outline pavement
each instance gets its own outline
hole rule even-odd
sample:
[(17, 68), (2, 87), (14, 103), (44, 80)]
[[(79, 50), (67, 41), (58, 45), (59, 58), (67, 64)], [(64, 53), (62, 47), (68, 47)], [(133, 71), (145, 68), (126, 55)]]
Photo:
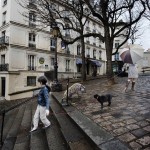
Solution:
[[(116, 146), (118, 146), (117, 150), (130, 149), (137, 150), (139, 149), (150, 150), (150, 76), (140, 76), (137, 81), (135, 91), (131, 91), (131, 86), (126, 93), (123, 91), (127, 78), (115, 78), (116, 84), (112, 85), (107, 84), (108, 82), (106, 78), (91, 80), (82, 84), (86, 87), (86, 93), (82, 95), (81, 99), (74, 97), (71, 102), (72, 106), (65, 108), (68, 113), (72, 119), (74, 119), (77, 124), (88, 134), (89, 131), (88, 124), (95, 127), (94, 128), (90, 127), (90, 135), (92, 135), (90, 138), (97, 144), (100, 149), (104, 149), (108, 150), (115, 149)], [(93, 97), (94, 94), (106, 94), (110, 92), (113, 96), (111, 107), (107, 107), (107, 103), (104, 103), (104, 107), (105, 108), (101, 109), (100, 103), (96, 101)], [(52, 94), (60, 101), (63, 94), (63, 92), (56, 92)], [(70, 109), (74, 110), (69, 112), (69, 107), (74, 107)], [(99, 143), (99, 138), (104, 139)], [(86, 124), (83, 124), (84, 120), (85, 120)]]

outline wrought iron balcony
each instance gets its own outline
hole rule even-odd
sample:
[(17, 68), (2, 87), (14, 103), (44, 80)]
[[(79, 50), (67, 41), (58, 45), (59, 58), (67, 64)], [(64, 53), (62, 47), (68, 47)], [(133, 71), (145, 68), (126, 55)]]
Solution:
[(36, 48), (36, 44), (31, 42), (29, 42), (29, 47)]
[(36, 23), (32, 21), (29, 21), (29, 27), (35, 28), (36, 27)]
[(28, 66), (28, 71), (32, 70), (36, 70), (36, 66)]
[(54, 46), (50, 46), (50, 51), (54, 52), (55, 50), (56, 52), (56, 47)]
[(7, 36), (2, 36), (4, 37), (0, 37), (0, 45), (8, 45), (9, 43), (9, 37)]
[(9, 69), (9, 64), (0, 64), (0, 71), (8, 71)]
[(70, 54), (70, 50), (66, 50), (65, 52), (66, 54)]

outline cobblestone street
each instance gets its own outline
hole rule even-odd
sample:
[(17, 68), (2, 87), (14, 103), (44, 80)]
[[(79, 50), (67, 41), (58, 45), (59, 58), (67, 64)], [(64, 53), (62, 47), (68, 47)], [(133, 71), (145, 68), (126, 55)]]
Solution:
[[(80, 101), (78, 101), (74, 99), (73, 100), (72, 104), (80, 111), (101, 127), (110, 132), (113, 136), (118, 138), (123, 142), (127, 144), (133, 149), (142, 149), (149, 150), (150, 148), (150, 92), (150, 77), (148, 76), (140, 76), (137, 82), (136, 86), (135, 91), (131, 91), (129, 86), (127, 93), (124, 93), (123, 90), (125, 86), (125, 83), (127, 78), (119, 78), (116, 81), (118, 82), (111, 87), (106, 84), (106, 79), (102, 80), (100, 79), (88, 81), (85, 85), (88, 93), (84, 94)], [(107, 103), (104, 103), (104, 107), (102, 111), (101, 106), (93, 97), (94, 94), (107, 94), (105, 93), (110, 93), (113, 95), (111, 107), (107, 107)]]

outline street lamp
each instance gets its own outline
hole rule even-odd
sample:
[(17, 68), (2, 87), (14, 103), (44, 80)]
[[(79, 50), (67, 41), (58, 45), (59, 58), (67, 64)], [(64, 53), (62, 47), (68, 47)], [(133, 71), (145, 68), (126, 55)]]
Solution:
[(54, 69), (54, 80), (52, 84), (52, 88), (51, 86), (52, 90), (53, 91), (57, 92), (62, 91), (62, 84), (58, 82), (58, 70), (57, 55), (57, 37), (59, 37), (60, 33), (59, 26), (58, 28), (55, 24), (55, 26), (52, 26), (52, 32), (51, 32), (55, 41), (55, 54)]

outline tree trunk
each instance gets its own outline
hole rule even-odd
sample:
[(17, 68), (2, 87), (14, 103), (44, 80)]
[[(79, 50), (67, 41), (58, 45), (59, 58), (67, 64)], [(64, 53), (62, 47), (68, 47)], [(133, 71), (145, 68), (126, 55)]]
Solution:
[(82, 55), (82, 80), (85, 81), (86, 81), (86, 72), (85, 59), (85, 47), (84, 38), (82, 38), (81, 41)]
[(106, 69), (106, 73), (108, 77), (108, 78), (112, 78), (113, 77), (112, 62), (112, 57), (113, 45), (113, 41), (110, 37), (110, 35), (108, 29), (106, 29), (105, 34), (105, 44), (106, 52), (107, 62)]

